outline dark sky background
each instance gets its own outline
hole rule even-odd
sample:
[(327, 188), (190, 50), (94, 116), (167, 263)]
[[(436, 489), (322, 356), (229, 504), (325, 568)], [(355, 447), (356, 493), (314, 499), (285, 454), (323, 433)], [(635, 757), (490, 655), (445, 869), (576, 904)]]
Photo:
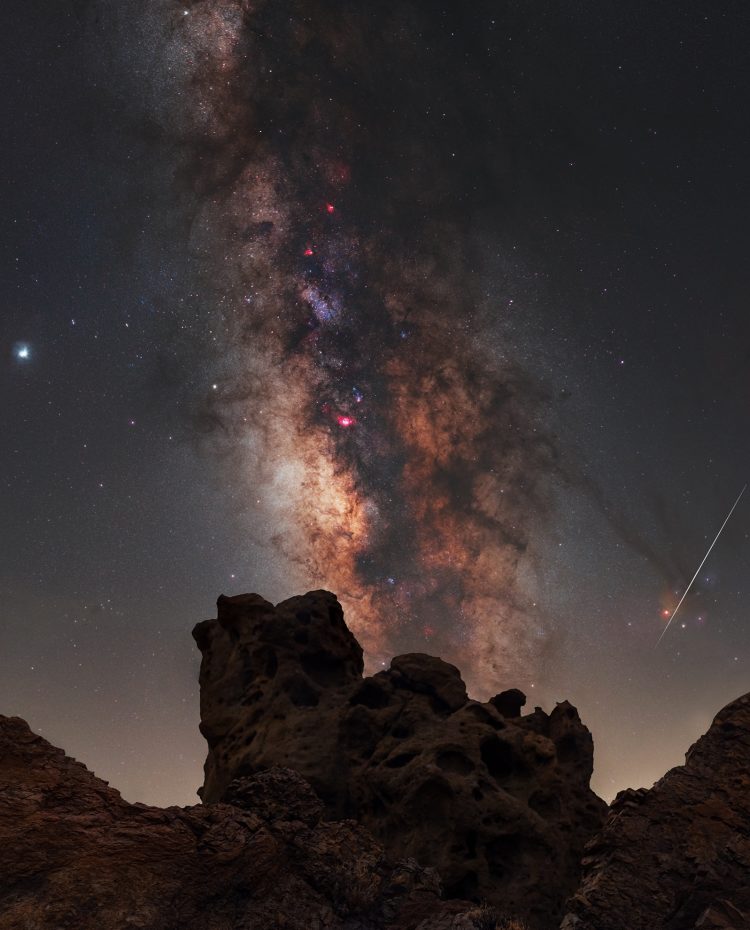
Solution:
[(750, 627), (747, 616), (750, 496), (742, 500), (659, 647), (663, 626), (748, 477), (750, 377), (747, 256), (750, 15), (741, 3), (453, 3), (389, 0), (371, 6), (335, 0), (55, 2), (6, 0), (0, 12), (3, 146), (0, 152), (0, 392), (0, 712), (17, 715), (122, 790), (128, 800), (192, 804), (205, 749), (198, 731), (197, 654), (189, 632), (220, 595), (254, 591), (276, 601), (317, 586), (336, 591), (375, 671), (400, 651), (429, 651), (458, 664), (479, 698), (515, 685), (548, 710), (565, 697), (577, 705), (596, 742), (595, 789), (609, 800), (621, 787), (649, 785), (675, 763), (722, 706), (750, 688)]

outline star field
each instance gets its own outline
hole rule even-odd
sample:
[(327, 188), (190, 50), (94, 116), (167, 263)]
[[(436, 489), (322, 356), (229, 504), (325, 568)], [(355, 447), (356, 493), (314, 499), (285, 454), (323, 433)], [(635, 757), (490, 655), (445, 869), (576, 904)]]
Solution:
[(660, 645), (657, 640), (747, 477), (748, 321), (744, 229), (748, 206), (745, 50), (750, 25), (743, 6), (565, 5), (384, 3), (374, 10), (337, 1), (251, 5), (235, 0), (69, 3), (53, 11), (12, 1), (4, 11), (6, 144), (0, 170), (3, 198), (0, 344), (2, 513), (0, 711), (19, 715), (137, 801), (189, 803), (202, 776), (192, 624), (212, 614), (216, 595), (255, 591), (275, 601), (320, 585), (336, 592), (374, 670), (400, 651), (429, 651), (457, 664), (477, 697), (516, 685), (543, 707), (569, 698), (593, 732), (596, 746), (595, 788), (607, 798), (622, 787), (649, 784), (675, 763), (723, 704), (748, 690), (747, 560), (750, 513), (742, 500)]

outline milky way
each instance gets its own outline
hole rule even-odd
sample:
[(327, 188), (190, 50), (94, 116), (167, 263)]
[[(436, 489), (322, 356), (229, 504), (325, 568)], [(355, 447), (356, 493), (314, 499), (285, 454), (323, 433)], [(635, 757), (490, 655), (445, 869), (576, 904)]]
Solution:
[(276, 601), (321, 585), (337, 592), (375, 670), (395, 653), (419, 649), (457, 662), (474, 696), (516, 685), (547, 710), (564, 698), (576, 705), (596, 741), (595, 788), (609, 798), (621, 788), (650, 784), (677, 763), (721, 706), (748, 690), (748, 500), (742, 499), (659, 648), (653, 647), (747, 475), (750, 458), (746, 230), (749, 205), (747, 83), (740, 80), (750, 32), (742, 4), (528, 3), (523, 0), (239, 3), (235, 0), (75, 0), (45, 4), (6, 0), (3, 171), (2, 379), (3, 649), (0, 703), (138, 801), (191, 803), (206, 748), (197, 730), (197, 660), (188, 630), (213, 612), (216, 595), (256, 591)]
[(504, 178), (491, 70), (481, 78), (483, 17), (473, 18), (474, 45), (448, 79), (444, 70), (453, 53), (446, 24), (436, 31), (432, 8), (385, 3), (373, 9), (341, 2), (240, 3), (229, 0), (152, 7), (145, 28), (160, 37), (153, 52), (157, 79), (154, 110), (166, 135), (178, 143), (182, 165), (176, 186), (193, 210), (188, 243), (215, 289), (219, 320), (212, 331), (223, 374), (215, 380), (199, 419), (231, 457), (231, 478), (268, 507), (277, 530), (268, 541), (309, 585), (336, 591), (373, 664), (404, 649), (428, 649), (465, 665), (475, 687), (489, 689), (511, 672), (532, 675), (543, 626), (533, 619), (518, 576), (528, 547), (530, 526), (547, 508), (548, 478), (556, 469), (556, 452), (543, 426), (545, 395), (519, 366), (498, 357), (496, 331), (508, 302), (489, 300), (474, 255), (481, 212), (501, 198)]

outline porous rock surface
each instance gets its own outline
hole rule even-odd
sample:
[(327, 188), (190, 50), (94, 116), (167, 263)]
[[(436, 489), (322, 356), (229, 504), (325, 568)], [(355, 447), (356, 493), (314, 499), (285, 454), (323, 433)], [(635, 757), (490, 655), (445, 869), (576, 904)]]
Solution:
[(437, 874), (410, 861), (389, 864), (380, 845), (358, 824), (321, 821), (322, 805), (310, 787), (296, 772), (277, 768), (226, 787), (231, 804), (161, 809), (125, 802), (118, 792), (30, 730), (24, 720), (0, 716), (0, 930), (275, 930), (435, 930), (485, 930), (484, 914), (465, 903), (440, 901)]
[(570, 703), (559, 704), (549, 715), (538, 709), (522, 717), (523, 693), (509, 689), (484, 704), (469, 699), (458, 669), (440, 659), (417, 653), (395, 657), (388, 670), (363, 679), (362, 650), (347, 626), (335, 595), (317, 590), (274, 606), (256, 594), (219, 598), (217, 619), (198, 624), (193, 633), (201, 652), (201, 730), (209, 744), (202, 798), (208, 804), (227, 800), (232, 780), (280, 765), (295, 769), (312, 785), (331, 819), (354, 818), (369, 829), (394, 858), (410, 857), (436, 868), (449, 896), (489, 902), (539, 928), (557, 927), (565, 901), (578, 885), (581, 849), (603, 822), (607, 806), (588, 788), (593, 759), (592, 738)]
[(586, 848), (582, 885), (569, 904), (563, 928), (573, 930), (750, 930), (750, 693), (726, 706), (715, 718), (709, 731), (688, 750), (685, 765), (670, 770), (652, 789), (625, 790), (616, 797), (602, 833)]

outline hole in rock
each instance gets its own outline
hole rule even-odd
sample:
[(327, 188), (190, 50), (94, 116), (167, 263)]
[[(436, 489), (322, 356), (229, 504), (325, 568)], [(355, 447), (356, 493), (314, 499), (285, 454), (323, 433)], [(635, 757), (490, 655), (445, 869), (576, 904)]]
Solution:
[(423, 817), (435, 823), (448, 818), (455, 799), (453, 791), (445, 782), (432, 779), (425, 782), (414, 791), (411, 798), (411, 808), (414, 815), (418, 817)]
[(483, 740), (480, 747), (481, 757), (489, 772), (495, 778), (503, 778), (512, 774), (515, 768), (515, 754), (511, 745), (496, 738)]
[(338, 686), (344, 684), (347, 679), (346, 670), (343, 663), (339, 659), (324, 652), (315, 652), (302, 655), (301, 664), (304, 671), (312, 681), (322, 687)]
[(566, 735), (559, 740), (556, 744), (556, 752), (559, 761), (566, 763), (574, 760), (578, 754), (578, 748), (575, 736), (571, 735)]
[(452, 708), (450, 706), (443, 698), (438, 695), (431, 695), (429, 699), (431, 708), (436, 715), (443, 716), (447, 716), (452, 712)]
[(437, 764), (443, 771), (455, 774), (466, 775), (474, 771), (475, 766), (471, 759), (458, 750), (446, 750), (439, 753), (437, 757)]
[(413, 752), (408, 752), (406, 753), (402, 753), (388, 759), (385, 763), (386, 766), (390, 768), (400, 768), (405, 766), (417, 756), (417, 753)]
[(445, 896), (448, 898), (455, 898), (472, 901), (477, 901), (478, 885), (478, 879), (475, 871), (467, 871), (461, 878), (447, 886), (445, 890)]

